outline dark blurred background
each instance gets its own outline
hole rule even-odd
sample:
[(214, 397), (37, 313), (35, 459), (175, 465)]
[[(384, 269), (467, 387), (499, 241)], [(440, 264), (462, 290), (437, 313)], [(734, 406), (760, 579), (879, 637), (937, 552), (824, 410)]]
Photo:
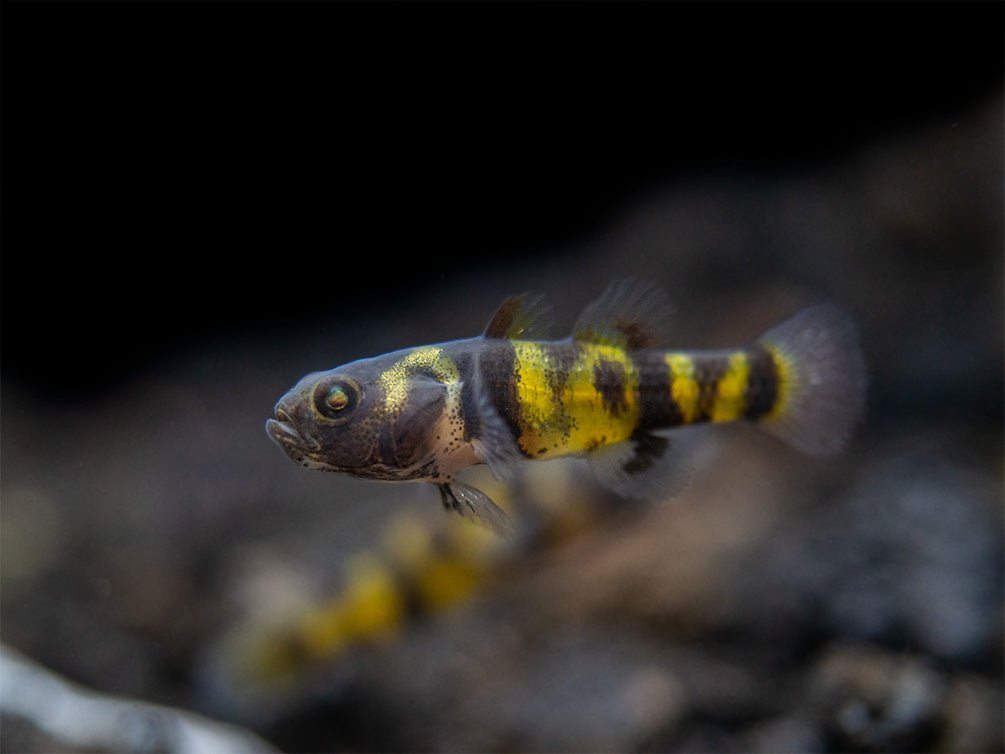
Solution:
[[(214, 335), (303, 326), (341, 306), (386, 303), (463, 272), (524, 266), (593, 238), (627, 207), (669, 184), (724, 174), (743, 181), (839, 164), (861, 149), (935, 123), (953, 123), (1001, 87), (999, 4), (927, 4), (860, 7), (843, 4), (493, 4), (326, 4), (48, 3), (42, 6), (5, 2), (3, 366), (5, 375), (55, 398), (82, 399), (111, 388), (158, 356)], [(62, 370), (80, 363), (68, 394)]]
[[(1002, 635), (1003, 7), (1002, 3), (476, 3), (3, 3), (0, 7), (0, 175), (3, 642), (93, 689), (230, 718), (287, 750), (961, 750), (1001, 750)], [(478, 334), (504, 295), (534, 289), (553, 299), (558, 337), (613, 276), (652, 278), (671, 294), (682, 348), (741, 344), (807, 303), (835, 299), (857, 317), (870, 370), (869, 418), (841, 459), (808, 462), (760, 435), (726, 432), (697, 452), (695, 479), (678, 504), (531, 544), (504, 567), (508, 583), (445, 627), (435, 622), (318, 674), (331, 682), (306, 700), (256, 703), (221, 670), (221, 636), (304, 597), (337, 595), (348, 556), (376, 545), (396, 511), (423, 510), (439, 521), (435, 494), (308, 473), (290, 464), (262, 431), (275, 400), (304, 373), (400, 347)], [(592, 493), (579, 475), (535, 470), (506, 501), (554, 511)], [(54, 748), (19, 729), (0, 737), (4, 750)]]

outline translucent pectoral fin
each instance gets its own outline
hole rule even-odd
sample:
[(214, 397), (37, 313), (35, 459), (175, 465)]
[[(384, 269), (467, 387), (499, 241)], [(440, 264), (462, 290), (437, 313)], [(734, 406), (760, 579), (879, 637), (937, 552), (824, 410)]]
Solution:
[(471, 444), (476, 457), (488, 466), (493, 475), (498, 479), (511, 479), (514, 474), (514, 467), (523, 458), (508, 426), (491, 406), (486, 403), (482, 406), (478, 436), (471, 437)]
[(465, 414), (467, 427), (470, 434), (470, 442), (476, 457), (488, 466), (493, 475), (498, 479), (509, 479), (513, 477), (513, 468), (523, 457), (509, 426), (492, 404), (487, 391), (482, 384), (481, 369), (475, 366), (469, 401), (465, 406)]
[(589, 453), (588, 458), (592, 470), (600, 483), (621, 497), (648, 500), (670, 497), (679, 492), (686, 486), (690, 478), (690, 467), (683, 453), (672, 447), (670, 441), (664, 437), (647, 433), (641, 433), (622, 442), (603, 446)]
[(437, 484), (444, 507), (475, 523), (480, 525), (505, 538), (512, 538), (515, 533), (515, 528), (509, 516), (484, 493), (474, 487), (456, 481)]

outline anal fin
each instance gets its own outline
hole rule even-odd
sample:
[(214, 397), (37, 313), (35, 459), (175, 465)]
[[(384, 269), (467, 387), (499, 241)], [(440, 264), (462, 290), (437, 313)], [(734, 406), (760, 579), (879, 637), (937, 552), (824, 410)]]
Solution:
[(618, 495), (625, 498), (647, 500), (670, 497), (682, 490), (689, 482), (691, 470), (683, 452), (673, 447), (667, 438), (646, 432), (641, 432), (620, 443), (602, 446), (588, 454), (588, 461), (599, 482)]

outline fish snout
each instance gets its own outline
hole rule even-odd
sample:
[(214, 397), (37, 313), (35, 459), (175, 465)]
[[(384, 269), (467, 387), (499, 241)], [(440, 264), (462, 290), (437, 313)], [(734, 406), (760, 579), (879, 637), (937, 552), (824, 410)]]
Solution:
[(300, 456), (305, 450), (317, 449), (317, 443), (302, 433), (295, 418), (295, 412), (289, 410), (278, 403), (275, 409), (275, 418), (268, 419), (266, 423), (267, 434), (288, 453), (294, 452)]

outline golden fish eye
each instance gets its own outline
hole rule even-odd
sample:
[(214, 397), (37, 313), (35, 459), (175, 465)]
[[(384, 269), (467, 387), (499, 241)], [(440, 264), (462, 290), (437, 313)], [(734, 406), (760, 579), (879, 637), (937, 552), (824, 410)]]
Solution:
[(349, 398), (344, 389), (340, 386), (336, 386), (329, 391), (327, 396), (326, 403), (329, 408), (334, 411), (338, 411), (346, 407), (349, 402)]
[(333, 377), (321, 381), (315, 387), (313, 397), (313, 404), (316, 411), (325, 418), (334, 420), (346, 415), (359, 402), (359, 390), (353, 381), (344, 377)]

